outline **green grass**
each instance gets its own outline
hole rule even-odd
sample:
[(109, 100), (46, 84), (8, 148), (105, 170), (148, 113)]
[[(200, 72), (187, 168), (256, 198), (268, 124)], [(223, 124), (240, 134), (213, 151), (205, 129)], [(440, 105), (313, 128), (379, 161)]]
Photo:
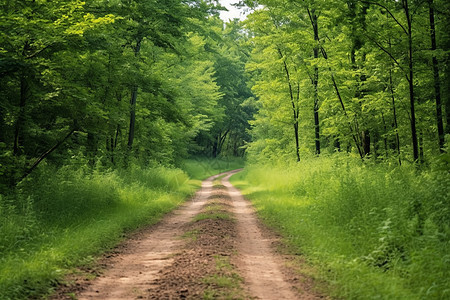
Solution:
[(232, 219), (230, 215), (228, 213), (218, 212), (214, 212), (210, 213), (201, 213), (195, 216), (193, 219), (194, 222), (208, 219), (213, 220), (230, 220)]
[(198, 235), (200, 234), (199, 230), (193, 230), (185, 232), (182, 236), (182, 238), (189, 239), (193, 241), (196, 241), (198, 239)]
[(230, 262), (229, 257), (224, 257), (219, 255), (215, 255), (214, 258), (215, 260), (217, 273), (207, 276), (203, 278), (203, 282), (211, 286), (204, 292), (203, 299), (244, 299), (243, 295), (243, 291), (241, 285), (243, 283), (243, 279), (235, 271), (233, 266)]
[(228, 276), (215, 274), (211, 276), (204, 278), (204, 282), (211, 285), (215, 285), (221, 288), (232, 288), (239, 284), (239, 278), (236, 273), (233, 273), (234, 277), (232, 276)]
[(213, 203), (215, 202), (208, 204), (204, 209), (205, 212), (213, 212), (211, 213), (217, 212), (224, 209), (224, 205), (220, 203)]
[(232, 180), (254, 204), (260, 216), (272, 227), (281, 233), (289, 244), (293, 245), (321, 270), (321, 276), (330, 283), (332, 296), (348, 299), (448, 299), (450, 295), (450, 251), (449, 227), (450, 221), (450, 177), (447, 169), (438, 167), (425, 171), (418, 171), (412, 166), (392, 167), (387, 165), (366, 163), (343, 156), (313, 158), (291, 166), (273, 166), (251, 165), (243, 172), (233, 176)]
[(59, 170), (44, 168), (27, 181), (22, 183), (16, 193), (0, 199), (0, 299), (14, 299), (37, 298), (52, 291), (58, 282), (75, 267), (90, 264), (97, 255), (112, 248), (123, 238), (126, 233), (147, 224), (154, 224), (166, 213), (176, 207), (193, 192), (193, 187), (189, 185), (187, 175), (181, 170), (164, 168), (142, 169), (136, 167), (127, 171), (101, 172), (78, 169), (63, 168)]

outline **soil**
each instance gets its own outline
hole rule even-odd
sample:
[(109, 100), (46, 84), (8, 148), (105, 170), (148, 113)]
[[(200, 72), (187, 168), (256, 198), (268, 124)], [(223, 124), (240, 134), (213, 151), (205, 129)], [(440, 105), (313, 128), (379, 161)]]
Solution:
[(296, 256), (279, 249), (284, 249), (279, 237), (260, 223), (251, 205), (229, 181), (229, 177), (240, 170), (236, 170), (210, 177), (202, 183), (202, 188), (192, 199), (176, 210), (168, 215), (158, 224), (140, 231), (99, 261), (94, 268), (81, 270), (78, 275), (72, 275), (67, 281), (54, 295), (51, 299), (223, 299), (320, 299), (325, 298), (314, 290), (314, 281), (303, 274), (301, 268), (306, 265)]

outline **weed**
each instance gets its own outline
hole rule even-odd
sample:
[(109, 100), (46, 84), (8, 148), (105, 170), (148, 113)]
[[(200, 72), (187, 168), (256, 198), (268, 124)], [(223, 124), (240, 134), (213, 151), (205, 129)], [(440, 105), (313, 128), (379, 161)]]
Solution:
[(243, 292), (241, 286), (243, 279), (235, 272), (233, 267), (229, 261), (229, 257), (224, 257), (219, 255), (215, 255), (214, 258), (215, 260), (217, 273), (207, 276), (203, 278), (203, 282), (213, 287), (212, 289), (207, 289), (204, 293), (204, 299), (241, 299)]
[(207, 212), (212, 212), (219, 211), (224, 209), (224, 206), (219, 203), (213, 203), (208, 205), (203, 209)]
[(231, 271), (233, 268), (234, 267), (230, 264), (229, 259), (228, 257), (224, 257), (219, 255), (215, 255), (214, 257), (215, 259), (217, 271)]
[(195, 229), (195, 230), (188, 231), (183, 234), (182, 237), (183, 238), (187, 238), (193, 240), (191, 241), (196, 241), (198, 238), (199, 232), (200, 234), (199, 230)]
[(208, 289), (204, 291), (203, 298), (205, 300), (210, 300), (217, 299), (217, 292), (215, 290), (211, 289)]
[(228, 276), (214, 274), (214, 275), (204, 278), (204, 282), (208, 284), (217, 286), (221, 288), (232, 288), (236, 286), (236, 278)]
[(193, 220), (195, 222), (208, 219), (215, 220), (232, 220), (231, 216), (227, 213), (219, 212), (214, 212), (212, 213), (201, 213), (195, 216)]

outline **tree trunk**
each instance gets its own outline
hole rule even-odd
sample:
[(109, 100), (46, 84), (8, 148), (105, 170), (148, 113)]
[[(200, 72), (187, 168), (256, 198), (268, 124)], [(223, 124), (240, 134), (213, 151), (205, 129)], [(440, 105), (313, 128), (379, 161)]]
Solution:
[[(319, 105), (318, 88), (319, 70), (316, 65), (314, 68), (314, 73), (312, 82), (314, 89), (314, 113), (315, 135), (315, 154), (319, 155), (321, 150), (320, 147), (320, 135), (319, 112)], [(317, 59), (319, 56), (319, 45), (318, 22), (318, 18), (315, 12), (315, 9), (311, 9), (310, 16), (314, 34), (314, 39), (316, 43), (314, 50), (314, 59)]]
[[(294, 95), (293, 88), (291, 82), (290, 74), (286, 61), (283, 57), (282, 51), (278, 47), (278, 52), (280, 56), (281, 59), (283, 59), (283, 63), (289, 90), (290, 99), (292, 107), (293, 115), (293, 121), (294, 133), (296, 145), (296, 154), (297, 162), (300, 162), (299, 147), (299, 128), (298, 124), (299, 110), (294, 100)], [(298, 86), (298, 91), (297, 95), (299, 95), (299, 88)]]
[[(340, 92), (330, 66), (330, 70), (332, 82), (339, 101), (343, 110), (345, 117), (347, 118), (348, 124), (349, 129), (356, 146), (361, 159), (363, 159), (364, 156), (362, 152), (360, 144), (358, 141), (351, 124), (348, 115), (342, 98)], [(349, 152), (349, 150), (346, 151)]]
[(92, 132), (88, 132), (87, 139), (87, 150), (88, 164), (92, 167), (94, 167), (95, 163), (95, 160), (98, 147), (98, 140), (96, 135)]
[[(393, 81), (392, 70), (394, 65), (392, 61), (391, 62), (391, 66), (389, 70), (389, 88), (391, 96), (391, 100), (393, 113), (393, 123), (395, 132), (396, 144), (396, 149), (398, 157), (399, 163), (400, 166), (401, 164), (400, 149), (400, 142), (398, 128), (397, 114), (396, 107), (395, 96), (394, 92)], [(389, 49), (391, 52), (391, 41), (389, 37)]]
[(423, 130), (420, 130), (419, 135), (419, 163), (422, 164), (424, 163), (424, 143), (423, 134)]
[(300, 162), (299, 147), (299, 131), (298, 122), (294, 124), (295, 141), (296, 143), (296, 152), (297, 162)]
[[(442, 109), (440, 88), (440, 84), (438, 62), (436, 57), (433, 53), (432, 63), (433, 67), (434, 83), (435, 96), (436, 108), (436, 116), (438, 132), (438, 140), (439, 148), (441, 153), (445, 150), (443, 149), (444, 145), (444, 132), (442, 116)], [(434, 17), (434, 7), (433, 0), (428, 0), (429, 6), (430, 31), (431, 43), (432, 49), (433, 51), (437, 49), (436, 44), (435, 24)]]
[[(450, 134), (450, 68), (447, 68), (447, 76), (446, 74), (447, 80), (447, 84), (448, 94), (445, 102), (446, 122), (446, 128), (445, 132), (446, 134)], [(450, 53), (447, 58), (448, 61), (450, 61)]]
[[(133, 145), (135, 132), (135, 122), (136, 104), (138, 92), (138, 86), (136, 85), (134, 86), (133, 86), (131, 91), (130, 110), (130, 122), (129, 129), (128, 146), (129, 150), (131, 150)], [(136, 59), (139, 55), (141, 46), (142, 38), (138, 38), (136, 43), (136, 47), (134, 48), (134, 52)]]
[(336, 151), (341, 152), (341, 144), (338, 136), (337, 136), (335, 137), (334, 138), (334, 145), (335, 151), (338, 150)]
[[(352, 29), (351, 40), (352, 38), (352, 47), (350, 53), (350, 55), (353, 71), (357, 72), (360, 68), (357, 63), (356, 58), (356, 53), (363, 47), (363, 42), (358, 31), (358, 27), (362, 27), (363, 31), (366, 27), (366, 17), (368, 6), (368, 4), (362, 3), (363, 6), (361, 12), (357, 12), (357, 5), (355, 1), (347, 1)], [(370, 155), (370, 135), (368, 126), (366, 120), (365, 116), (363, 116), (361, 102), (364, 95), (362, 88), (362, 83), (366, 81), (366, 77), (363, 73), (359, 76), (356, 76), (356, 85), (355, 97), (360, 100), (360, 105), (359, 105), (362, 130), (358, 130), (361, 134), (361, 145), (364, 152), (363, 156)], [(362, 58), (363, 64), (365, 60), (365, 56), (363, 53)]]
[(408, 77), (410, 100), (410, 109), (411, 119), (410, 123), (411, 129), (411, 134), (413, 150), (413, 157), (414, 161), (418, 161), (419, 157), (419, 153), (417, 135), (416, 126), (415, 107), (414, 84), (413, 59), (412, 29), (412, 23), (408, 4), (408, 0), (402, 0), (403, 7), (407, 22), (408, 26), (407, 28), (408, 44), (408, 63), (409, 77)]
[(215, 148), (214, 158), (215, 157), (217, 157), (222, 152), (223, 146), (230, 131), (230, 129), (227, 129), (224, 133), (220, 132), (218, 133), (217, 140), (217, 145)]
[(388, 148), (389, 150), (388, 144), (388, 140), (387, 135), (388, 131), (385, 118), (383, 113), (381, 111), (381, 117), (382, 117), (384, 133), (383, 136), (383, 141), (385, 152), (385, 157), (387, 158), (389, 155)]
[(23, 143), (23, 136), (21, 133), (25, 120), (25, 111), (27, 96), (29, 89), (28, 80), (25, 74), (25, 70), (21, 73), (20, 82), (20, 95), (19, 110), (19, 114), (16, 121), (15, 126), (14, 136), (13, 153), (16, 156), (20, 154)]
[(362, 130), (361, 138), (363, 150), (364, 152), (364, 156), (370, 155), (371, 150), (370, 145), (371, 141), (370, 134), (369, 130), (364, 130), (363, 132)]
[(115, 132), (115, 136), (110, 138), (111, 139), (110, 143), (111, 147), (111, 162), (114, 166), (115, 162), (115, 151), (117, 147), (119, 134), (120, 134), (120, 125), (118, 124)]
[(24, 175), (20, 178), (19, 182), (29, 175), (42, 161), (54, 151), (70, 137), (76, 130), (76, 128), (73, 128), (66, 136), (59, 141), (52, 147), (46, 151), (29, 167), (26, 171)]
[(373, 150), (373, 154), (376, 161), (379, 155), (379, 141), (380, 135), (379, 137), (379, 132), (375, 129), (373, 132), (372, 136), (373, 138), (372, 140), (373, 146), (372, 145)]
[(212, 146), (211, 154), (213, 158), (216, 158), (217, 157), (217, 153), (218, 143), (217, 139), (215, 139)]
[[(338, 87), (331, 67), (328, 67), (331, 77), (332, 83), (339, 101), (341, 105), (342, 109), (347, 120), (349, 129), (356, 146), (361, 159), (364, 157), (360, 145), (352, 127), (352, 125), (346, 110), (340, 91)], [(328, 61), (328, 57), (326, 52), (324, 48), (322, 47), (320, 48), (323, 58)]]
[(129, 150), (131, 150), (133, 145), (135, 132), (135, 123), (136, 103), (138, 91), (138, 87), (134, 86), (131, 92), (130, 109), (130, 122), (129, 127), (128, 146)]

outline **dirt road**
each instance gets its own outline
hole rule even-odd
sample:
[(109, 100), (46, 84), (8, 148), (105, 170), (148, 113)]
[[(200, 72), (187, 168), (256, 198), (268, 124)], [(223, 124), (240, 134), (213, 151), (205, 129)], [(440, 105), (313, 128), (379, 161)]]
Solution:
[[(119, 247), (118, 253), (105, 260), (106, 269), (100, 276), (77, 287), (76, 299), (260, 299), (317, 299), (322, 298), (310, 291), (310, 285), (304, 280), (298, 280), (299, 275), (286, 267), (286, 257), (276, 253), (273, 245), (276, 240), (272, 234), (260, 224), (250, 204), (228, 180), (237, 170), (211, 177), (204, 181), (201, 188), (192, 199), (163, 219), (160, 223), (139, 233)], [(63, 294), (59, 294), (58, 298), (64, 298)]]

